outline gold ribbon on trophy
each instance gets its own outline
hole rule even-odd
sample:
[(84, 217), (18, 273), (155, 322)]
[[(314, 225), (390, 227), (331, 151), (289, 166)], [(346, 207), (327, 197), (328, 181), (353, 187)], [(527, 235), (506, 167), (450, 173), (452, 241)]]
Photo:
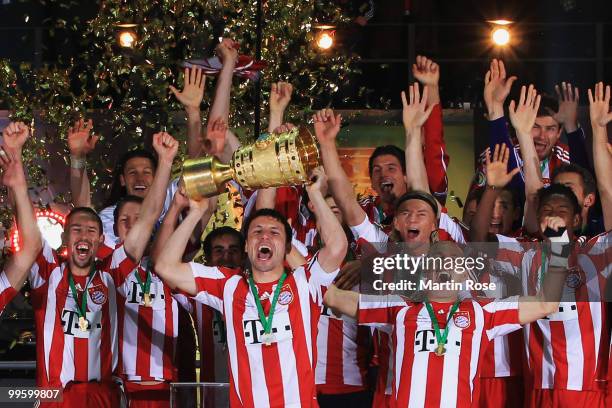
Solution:
[(183, 165), (183, 173), (182, 177), (188, 197), (197, 200), (204, 197), (211, 197), (221, 193), (225, 190), (225, 184), (233, 179), (245, 189), (259, 189), (263, 188), (302, 184), (308, 181), (308, 174), (316, 167), (320, 165), (319, 153), (315, 138), (306, 127), (301, 127), (279, 134), (270, 134), (264, 139), (259, 139), (255, 143), (242, 147), (235, 151), (230, 164), (223, 164), (215, 157), (208, 156), (195, 159), (186, 160)]

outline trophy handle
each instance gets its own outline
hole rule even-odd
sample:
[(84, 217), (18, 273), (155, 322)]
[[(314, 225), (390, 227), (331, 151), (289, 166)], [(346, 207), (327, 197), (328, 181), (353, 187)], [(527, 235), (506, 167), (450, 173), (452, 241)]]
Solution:
[(185, 187), (186, 192), (189, 198), (196, 200), (206, 197), (211, 197), (222, 193), (225, 189), (225, 184), (234, 177), (234, 172), (230, 165), (221, 163), (216, 157), (205, 156), (207, 157), (186, 160), (183, 165), (183, 170), (182, 181)]

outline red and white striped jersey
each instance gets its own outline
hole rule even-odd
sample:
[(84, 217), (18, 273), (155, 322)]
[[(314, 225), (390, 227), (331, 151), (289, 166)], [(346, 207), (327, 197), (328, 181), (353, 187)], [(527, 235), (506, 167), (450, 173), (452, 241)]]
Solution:
[(317, 361), (315, 377), (318, 392), (325, 394), (337, 394), (361, 391), (366, 388), (366, 375), (369, 363), (368, 359), (370, 347), (370, 328), (359, 326), (355, 320), (345, 316), (338, 318), (326, 306), (322, 306), (320, 319), (318, 324), (317, 347)]
[[(375, 326), (393, 325), (392, 341), (395, 352), (394, 394), (397, 407), (470, 407), (478, 395), (479, 383), (478, 369), (487, 343), (494, 338), (519, 329), (518, 297), (514, 297), (500, 301), (484, 301), (469, 299), (462, 301), (450, 322), (445, 354), (441, 356), (435, 354), (437, 342), (431, 319), (424, 303), (407, 303), (398, 297), (380, 296), (360, 296), (358, 317), (359, 323)], [(441, 329), (445, 327), (452, 303), (431, 303)]]
[(373, 359), (377, 363), (378, 369), (378, 374), (374, 393), (373, 406), (378, 407), (385, 408), (389, 407), (392, 399), (393, 390), (394, 370), (395, 355), (392, 343), (392, 325), (377, 327), (373, 333), (375, 354)]
[(43, 240), (43, 248), (30, 271), (29, 278), (32, 289), (32, 305), (34, 309), (37, 338), (37, 384), (42, 387), (54, 387), (63, 386), (72, 381), (85, 382), (97, 380), (110, 381), (119, 359), (116, 289), (136, 265), (126, 254), (123, 246), (118, 246), (109, 257), (99, 261), (93, 278), (87, 289), (87, 293), (83, 294), (88, 276), (73, 276), (79, 295), (79, 306), (82, 295), (87, 296), (87, 308), (86, 317), (89, 322), (89, 328), (86, 332), (79, 329), (77, 305), (69, 286), (67, 263), (59, 263), (57, 253)]
[(227, 342), (225, 321), (220, 313), (214, 309), (187, 296), (182, 294), (175, 294), (174, 296), (181, 306), (191, 314), (194, 321), (198, 341), (200, 360), (200, 380), (206, 382), (228, 382), (229, 378), (227, 358)]
[[(292, 271), (282, 286), (274, 314), (272, 329), (274, 340), (270, 346), (262, 344), (263, 327), (246, 277), (224, 268), (210, 267), (195, 263), (190, 263), (195, 280), (197, 289), (196, 301), (209, 305), (223, 314), (226, 322), (228, 348), (230, 367), (230, 405), (248, 407), (284, 407), (311, 406), (316, 404), (315, 375), (317, 325), (319, 319), (325, 287), (331, 284), (337, 273), (327, 273), (320, 267), (316, 255), (309, 263)], [(256, 284), (265, 313), (269, 314), (271, 299), (276, 282)]]
[(176, 371), (174, 365), (174, 360), (178, 330), (178, 305), (172, 294), (170, 289), (155, 273), (151, 272), (151, 282), (150, 287), (151, 307), (144, 306), (143, 292), (135, 274), (139, 272), (142, 283), (146, 281), (146, 266), (150, 260), (144, 258), (140, 265), (132, 271), (121, 285), (117, 286), (119, 308), (119, 346), (122, 359), (121, 374), (131, 381), (176, 381)]
[[(593, 238), (583, 245), (575, 247), (569, 259), (569, 272), (563, 291), (563, 300), (559, 306), (559, 311), (524, 327), (524, 336), (527, 364), (529, 369), (530, 381), (538, 389), (558, 389), (579, 391), (586, 390), (598, 390), (606, 376), (605, 368), (608, 357), (609, 331), (607, 320), (606, 304), (602, 301), (605, 282), (612, 272), (612, 232), (607, 232)], [(523, 289), (526, 294), (534, 295), (539, 288), (539, 276), (542, 262), (541, 255), (535, 254), (533, 250), (524, 250), (522, 245), (517, 243), (511, 246), (504, 245), (506, 260), (499, 263), (510, 273), (520, 274), (523, 282)]]
[(3, 270), (0, 274), (0, 315), (6, 306), (13, 298), (18, 292), (12, 287), (5, 274)]

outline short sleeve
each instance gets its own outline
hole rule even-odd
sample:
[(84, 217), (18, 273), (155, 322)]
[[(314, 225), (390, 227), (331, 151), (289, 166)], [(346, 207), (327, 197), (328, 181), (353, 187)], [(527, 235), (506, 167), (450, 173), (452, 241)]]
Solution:
[(115, 248), (111, 255), (103, 260), (102, 266), (100, 269), (103, 271), (109, 272), (113, 278), (116, 286), (121, 286), (127, 277), (139, 264), (135, 262), (126, 254), (124, 245), (122, 244)]
[(13, 298), (17, 293), (17, 292), (11, 285), (3, 270), (0, 274), (0, 315), (6, 306)]
[(322, 305), (324, 295), (326, 288), (333, 283), (340, 269), (328, 273), (322, 268), (318, 261), (318, 253), (311, 258), (309, 260), (307, 264), (297, 269), (296, 272), (303, 268), (308, 282), (310, 295), (313, 301), (318, 305)]
[(366, 216), (361, 224), (354, 226), (350, 227), (351, 230), (356, 240), (365, 240), (366, 242), (375, 243), (387, 242), (389, 238), (387, 234), (378, 226), (372, 223), (367, 216)]
[(115, 235), (114, 230), (114, 211), (116, 206), (112, 205), (102, 209), (99, 213), (100, 218), (102, 221), (103, 228), (103, 232), (105, 237), (105, 244), (111, 247), (115, 247), (118, 242), (119, 242), (119, 238)]
[(42, 241), (43, 246), (31, 268), (30, 267), (29, 279), (32, 289), (37, 289), (46, 284), (53, 270), (60, 265), (57, 256), (57, 255), (53, 249), (44, 238)]
[(359, 298), (358, 313), (358, 322), (362, 325), (366, 325), (381, 329), (394, 324), (396, 317), (400, 310), (411, 307), (402, 299), (396, 295), (386, 295), (382, 296), (376, 295), (368, 295), (360, 294)]
[(452, 241), (463, 244), (466, 243), (465, 237), (462, 229), (460, 224), (456, 221), (451, 218), (446, 212), (441, 212), (440, 219), (438, 225), (440, 230), (442, 230), (446, 232)]
[(206, 266), (195, 262), (191, 262), (189, 263), (196, 285), (196, 294), (193, 298), (197, 301), (213, 308), (223, 314), (223, 289), (228, 278), (228, 274), (223, 273), (219, 268)]
[(493, 340), (494, 338), (506, 335), (521, 328), (519, 321), (519, 297), (516, 296), (511, 297), (499, 300), (494, 300), (484, 304), (483, 307), (486, 334), (489, 340)]

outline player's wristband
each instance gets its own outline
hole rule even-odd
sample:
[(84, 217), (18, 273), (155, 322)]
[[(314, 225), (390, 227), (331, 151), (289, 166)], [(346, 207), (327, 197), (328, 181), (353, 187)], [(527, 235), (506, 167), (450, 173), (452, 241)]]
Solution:
[(74, 169), (82, 169), (86, 167), (86, 159), (71, 155), (70, 156), (70, 167)]

